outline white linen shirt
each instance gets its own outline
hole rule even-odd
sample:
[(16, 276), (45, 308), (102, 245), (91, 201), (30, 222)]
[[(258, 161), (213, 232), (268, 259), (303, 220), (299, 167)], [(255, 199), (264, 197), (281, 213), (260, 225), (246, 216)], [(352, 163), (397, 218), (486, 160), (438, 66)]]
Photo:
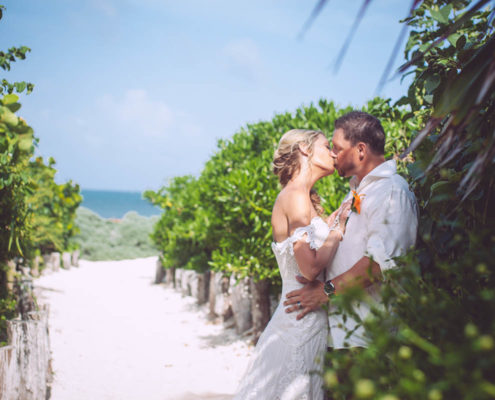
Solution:
[[(417, 205), (414, 195), (409, 189), (407, 182), (396, 171), (396, 163), (393, 159), (381, 164), (374, 169), (359, 182), (355, 176), (350, 180), (350, 187), (362, 197), (360, 214), (352, 212), (347, 222), (345, 234), (333, 259), (327, 267), (326, 275), (328, 279), (332, 279), (351, 269), (363, 256), (368, 256), (378, 263), (382, 271), (395, 267), (393, 258), (402, 255), (415, 244), (418, 221), (418, 212)], [(330, 329), (329, 340), (329, 346), (336, 349), (351, 347), (367, 347), (367, 339), (362, 325), (357, 329), (346, 339), (346, 334), (356, 328), (356, 321), (347, 314), (346, 319), (341, 315), (332, 315), (334, 308), (330, 305), (329, 324)], [(366, 319), (370, 312), (368, 304), (358, 301), (355, 306), (355, 310), (362, 320)], [(380, 303), (379, 288), (378, 284), (373, 284), (366, 289), (374, 302)], [(352, 192), (348, 192), (344, 202), (352, 198)]]

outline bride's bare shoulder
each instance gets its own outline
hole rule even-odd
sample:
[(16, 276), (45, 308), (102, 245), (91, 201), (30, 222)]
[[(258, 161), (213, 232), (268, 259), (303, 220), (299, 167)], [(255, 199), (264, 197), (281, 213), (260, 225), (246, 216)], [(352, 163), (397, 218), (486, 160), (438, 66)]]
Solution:
[(300, 188), (296, 187), (286, 187), (281, 191), (277, 197), (276, 202), (279, 202), (286, 212), (291, 213), (296, 209), (300, 209), (311, 210), (311, 200), (306, 191)]
[[(273, 208), (272, 217), (272, 223), (274, 234), (280, 230), (285, 231), (289, 234), (296, 228), (299, 226), (305, 226), (310, 223), (312, 214), (312, 205), (311, 200), (307, 193), (302, 189), (295, 187), (285, 187), (278, 195)], [(281, 225), (284, 229), (280, 229)]]

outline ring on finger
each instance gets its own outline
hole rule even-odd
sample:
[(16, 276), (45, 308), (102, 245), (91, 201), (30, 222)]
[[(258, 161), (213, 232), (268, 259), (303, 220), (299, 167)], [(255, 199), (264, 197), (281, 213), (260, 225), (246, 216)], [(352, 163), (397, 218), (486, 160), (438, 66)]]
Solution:
[(300, 301), (298, 301), (297, 304), (299, 309), (301, 310), (303, 308)]

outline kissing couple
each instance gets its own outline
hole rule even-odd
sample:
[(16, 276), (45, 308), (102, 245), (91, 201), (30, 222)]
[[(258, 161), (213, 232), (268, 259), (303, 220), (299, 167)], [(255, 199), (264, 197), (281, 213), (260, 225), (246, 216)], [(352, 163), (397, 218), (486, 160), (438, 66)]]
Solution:
[[(235, 400), (320, 400), (333, 398), (331, 393), (325, 393), (323, 386), (323, 362), (326, 351), (348, 351), (352, 348), (367, 348), (368, 342), (364, 329), (352, 316), (333, 312), (332, 299), (350, 287), (358, 285), (366, 290), (370, 301), (355, 302), (354, 311), (364, 321), (370, 313), (370, 303), (380, 304), (379, 287), (383, 272), (396, 266), (394, 258), (402, 255), (415, 244), (418, 220), (418, 210), (415, 198), (405, 179), (398, 175), (395, 160), (384, 160), (385, 132), (379, 120), (367, 112), (354, 111), (336, 119), (331, 144), (322, 131), (293, 129), (283, 135), (274, 154), (273, 171), (278, 176), (282, 188), (277, 197), (272, 211), (273, 249), (282, 279), (281, 301), (260, 338), (235, 396)], [(339, 209), (325, 218), (319, 197), (312, 187), (319, 180), (334, 173), (335, 168), (341, 177), (351, 177), (350, 190)], [(328, 305), (328, 311), (321, 306)]]

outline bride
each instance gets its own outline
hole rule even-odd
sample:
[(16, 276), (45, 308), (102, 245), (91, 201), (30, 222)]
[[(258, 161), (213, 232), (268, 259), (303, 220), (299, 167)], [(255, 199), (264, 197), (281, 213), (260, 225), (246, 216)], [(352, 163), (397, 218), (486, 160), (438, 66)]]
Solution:
[[(317, 279), (323, 280), (324, 268), (333, 257), (343, 236), (343, 230), (349, 211), (349, 204), (343, 205), (338, 215), (335, 211), (326, 221), (321, 217), (323, 212), (318, 195), (312, 188), (316, 181), (335, 172), (328, 139), (319, 131), (294, 129), (284, 134), (274, 155), (273, 170), (279, 178), (282, 188), (275, 202), (272, 214), (273, 241), (272, 248), (276, 257), (282, 279), (282, 300), (286, 293), (302, 287), (295, 277), (301, 275), (311, 281)], [(296, 320), (295, 314), (286, 313), (281, 301), (260, 338), (234, 399), (239, 400), (318, 400), (323, 399), (322, 377), (323, 361), (327, 345), (328, 327), (327, 313), (323, 309), (307, 314), (302, 320)]]

